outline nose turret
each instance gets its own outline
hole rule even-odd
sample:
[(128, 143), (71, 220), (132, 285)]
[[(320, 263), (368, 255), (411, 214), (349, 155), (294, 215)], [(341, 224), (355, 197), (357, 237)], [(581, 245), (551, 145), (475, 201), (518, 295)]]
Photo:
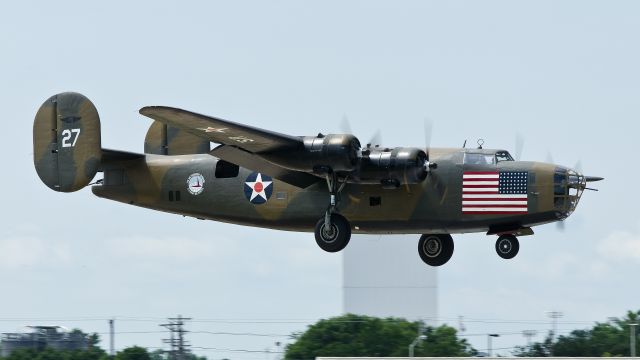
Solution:
[(598, 190), (587, 187), (587, 183), (603, 180), (603, 177), (586, 176), (573, 169), (558, 166), (555, 171), (554, 178), (554, 205), (559, 219), (564, 219), (571, 215), (576, 208), (585, 190)]

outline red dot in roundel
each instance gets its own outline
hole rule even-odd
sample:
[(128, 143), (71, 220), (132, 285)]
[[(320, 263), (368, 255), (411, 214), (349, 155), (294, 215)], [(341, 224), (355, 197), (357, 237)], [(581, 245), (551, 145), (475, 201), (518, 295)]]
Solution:
[(256, 182), (258, 183), (255, 183), (254, 187), (254, 191), (259, 193), (263, 191), (264, 188), (262, 183), (260, 182)]

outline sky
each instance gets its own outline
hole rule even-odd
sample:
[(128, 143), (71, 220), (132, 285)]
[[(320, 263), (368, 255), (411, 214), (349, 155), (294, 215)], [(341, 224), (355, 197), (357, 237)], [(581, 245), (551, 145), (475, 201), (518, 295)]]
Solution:
[(295, 135), (337, 132), (346, 116), (356, 137), (368, 140), (379, 128), (385, 146), (420, 146), (424, 145), (423, 118), (433, 121), (432, 147), (457, 147), (484, 138), (486, 147), (514, 149), (517, 133), (526, 139), (522, 160), (552, 161), (572, 167), (579, 161), (585, 173), (607, 178), (597, 185), (599, 192), (587, 192), (562, 232), (554, 224), (536, 228), (535, 236), (521, 238), (520, 254), (509, 262), (497, 258), (493, 238), (481, 234), (455, 235), (456, 251), (451, 261), (438, 270), (440, 323), (458, 326), (458, 316), (464, 316), (465, 335), (478, 350), (486, 348), (486, 333), (502, 333), (493, 343), (499, 354), (508, 355), (513, 346), (526, 344), (521, 330), (536, 329), (540, 341), (551, 327), (547, 311), (561, 311), (560, 333), (640, 309), (635, 274), (640, 266), (640, 217), (637, 212), (634, 179), (640, 175), (634, 156), (640, 117), (640, 3), (633, 1), (226, 1), (175, 2), (165, 1), (58, 2), (13, 1), (0, 11), (0, 122), (3, 126), (0, 226), (0, 332), (12, 332), (27, 324), (57, 324), (100, 333), (106, 338), (107, 319), (116, 318), (117, 349), (135, 344), (160, 349), (164, 318), (180, 314), (191, 317), (189, 339), (198, 352), (212, 359), (277, 359), (278, 343), (319, 319), (342, 313), (341, 255), (321, 252), (310, 233), (280, 232), (185, 218), (97, 199), (88, 188), (68, 195), (52, 192), (37, 179), (32, 160), (32, 122), (39, 105), (52, 95), (64, 91), (79, 91), (94, 101), (102, 119), (102, 146), (141, 153), (149, 121), (136, 112), (145, 105), (174, 106)]

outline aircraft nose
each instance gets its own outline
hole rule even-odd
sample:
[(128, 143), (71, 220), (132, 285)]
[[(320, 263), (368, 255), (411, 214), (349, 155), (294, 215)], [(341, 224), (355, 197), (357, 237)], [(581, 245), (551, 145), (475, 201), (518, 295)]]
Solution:
[(558, 219), (564, 219), (571, 215), (576, 208), (585, 189), (586, 189), (587, 177), (572, 169), (559, 166), (557, 166), (554, 175), (554, 207), (557, 213)]

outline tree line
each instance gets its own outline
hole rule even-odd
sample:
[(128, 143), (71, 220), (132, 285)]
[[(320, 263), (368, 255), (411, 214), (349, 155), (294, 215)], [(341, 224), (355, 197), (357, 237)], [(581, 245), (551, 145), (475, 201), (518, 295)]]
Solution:
[[(307, 328), (304, 332), (292, 334), (291, 343), (287, 345), (283, 356), (284, 360), (311, 360), (321, 356), (328, 357), (407, 357), (409, 352), (409, 344), (413, 344), (413, 352), (415, 357), (462, 357), (479, 355), (478, 351), (471, 346), (467, 340), (458, 336), (457, 330), (447, 325), (432, 327), (418, 321), (409, 321), (399, 318), (379, 318), (360, 315), (348, 314), (321, 320)], [(549, 333), (544, 340), (527, 346), (517, 346), (512, 355), (523, 357), (584, 357), (629, 356), (631, 347), (630, 338), (630, 325), (639, 323), (640, 311), (629, 311), (623, 318), (612, 318), (605, 322), (598, 322), (590, 328), (574, 330), (564, 335)], [(167, 360), (167, 353), (160, 350), (150, 351), (142, 347), (134, 346), (121, 350), (113, 358), (97, 345), (100, 341), (97, 334), (88, 335), (90, 345), (88, 350), (21, 349), (0, 360)], [(188, 360), (206, 360), (206, 358), (190, 354)], [(634, 340), (639, 350), (637, 335)]]

